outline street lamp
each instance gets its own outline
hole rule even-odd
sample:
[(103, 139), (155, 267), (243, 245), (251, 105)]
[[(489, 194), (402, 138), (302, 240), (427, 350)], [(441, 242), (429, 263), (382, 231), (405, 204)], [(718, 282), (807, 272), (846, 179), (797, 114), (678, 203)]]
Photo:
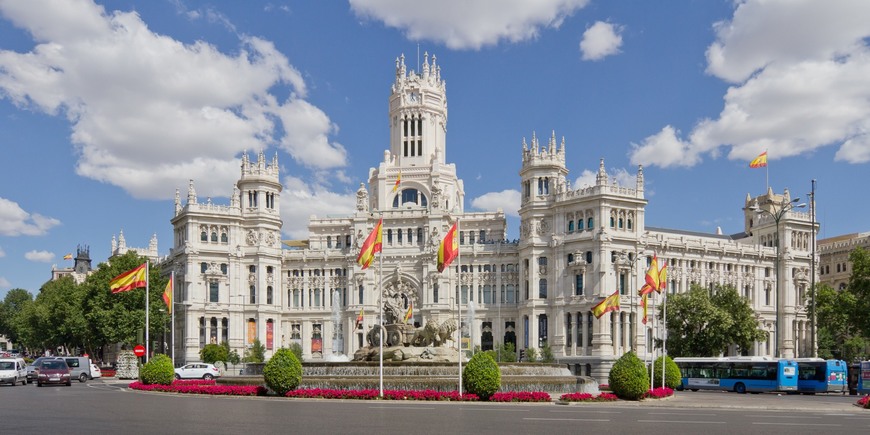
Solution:
[(774, 357), (779, 358), (780, 354), (779, 331), (780, 333), (780, 306), (781, 302), (780, 279), (780, 251), (779, 246), (780, 242), (779, 231), (780, 220), (789, 212), (796, 208), (806, 207), (806, 203), (799, 203), (800, 198), (796, 198), (789, 200), (784, 198), (779, 201), (770, 199), (761, 204), (770, 207), (762, 208), (757, 205), (750, 206), (749, 209), (753, 211), (758, 215), (767, 214), (773, 218), (775, 223), (775, 234), (774, 238), (775, 254), (775, 305), (775, 338)]

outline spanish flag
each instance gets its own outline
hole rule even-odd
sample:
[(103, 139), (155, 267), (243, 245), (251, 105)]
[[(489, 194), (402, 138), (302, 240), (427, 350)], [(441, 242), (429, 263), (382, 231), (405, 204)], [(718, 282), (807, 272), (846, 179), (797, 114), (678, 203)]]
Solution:
[(667, 287), (667, 262), (665, 259), (658, 273), (659, 277), (659, 287), (656, 291), (659, 293)]
[(648, 300), (648, 295), (646, 294), (642, 296), (642, 308), (643, 310), (642, 323), (645, 324), (647, 323)]
[(458, 244), (458, 236), (457, 231), (458, 220), (446, 234), (439, 247), (437, 268), (438, 272), (443, 272), (458, 255), (459, 251)]
[(648, 293), (651, 291), (659, 291), (660, 287), (660, 278), (657, 257), (655, 253), (646, 273), (645, 278), (646, 285), (641, 289), (641, 295), (643, 295), (644, 288), (649, 285)]
[(765, 151), (758, 156), (750, 162), (749, 167), (751, 168), (755, 168), (766, 167), (767, 165), (767, 151)]
[(363, 270), (368, 268), (371, 264), (375, 254), (382, 251), (382, 219), (380, 219), (378, 223), (370, 234), (366, 239), (361, 249), (356, 262), (361, 266)]
[(592, 312), (596, 318), (599, 318), (607, 312), (616, 311), (620, 310), (620, 299), (619, 290), (616, 290), (614, 293), (608, 296), (603, 300), (592, 308)]
[(363, 322), (364, 318), (364, 312), (362, 307), (361, 307), (359, 315), (357, 316), (355, 329), (359, 329)]
[(396, 192), (400, 184), (401, 180), (401, 172), (399, 172), (393, 188), (392, 191), (392, 192)]
[(121, 274), (112, 279), (109, 284), (112, 293), (118, 293), (127, 291), (146, 286), (146, 267), (147, 263), (144, 263), (136, 268)]
[(403, 323), (408, 323), (408, 322), (413, 316), (413, 303), (409, 301), (409, 305), (407, 310), (404, 316)]
[(172, 312), (172, 305), (173, 287), (174, 275), (170, 275), (170, 278), (163, 293), (162, 297), (168, 308), (168, 313), (171, 314)]
[(69, 260), (73, 259), (73, 257), (71, 253), (64, 255), (63, 259), (65, 260)]

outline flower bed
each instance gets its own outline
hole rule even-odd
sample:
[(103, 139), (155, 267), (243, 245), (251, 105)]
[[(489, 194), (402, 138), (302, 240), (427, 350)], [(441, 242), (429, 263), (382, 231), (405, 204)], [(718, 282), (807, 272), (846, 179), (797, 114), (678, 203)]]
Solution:
[(245, 396), (265, 396), (267, 391), (265, 387), (259, 386), (229, 386), (217, 385), (212, 381), (204, 381), (200, 380), (192, 381), (180, 381), (176, 380), (171, 385), (153, 384), (146, 385), (139, 382), (133, 382), (128, 387), (135, 390), (148, 391), (169, 392), (187, 394), (226, 395)]
[(866, 395), (857, 401), (857, 405), (858, 405), (866, 409), (870, 409), (870, 395)]
[(101, 376), (104, 377), (115, 377), (116, 375), (116, 370), (108, 369), (101, 369)]
[[(474, 394), (466, 393), (460, 397), (458, 391), (442, 392), (431, 390), (384, 390), (383, 400), (411, 400), (434, 401), (476, 401), (480, 399)], [(376, 400), (381, 399), (378, 389), (352, 390), (326, 389), (315, 388), (313, 389), (299, 389), (290, 391), (285, 394), (285, 397), (296, 398), (350, 399), (365, 400)]]
[(490, 402), (548, 402), (552, 401), (551, 396), (545, 392), (495, 392), (489, 399)]
[(599, 395), (595, 396), (589, 393), (568, 393), (561, 395), (559, 400), (565, 402), (600, 402), (615, 401), (618, 399), (616, 395), (611, 393), (600, 393)]
[(673, 396), (674, 392), (673, 389), (665, 387), (660, 387), (653, 389), (649, 390), (645, 393), (644, 398), (651, 399), (661, 399), (667, 397)]

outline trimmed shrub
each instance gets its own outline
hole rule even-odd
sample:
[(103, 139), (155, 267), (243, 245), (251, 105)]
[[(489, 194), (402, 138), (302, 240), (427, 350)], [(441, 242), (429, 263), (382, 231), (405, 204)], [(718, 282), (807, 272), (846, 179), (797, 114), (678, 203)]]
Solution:
[(298, 343), (291, 343), (289, 347), (289, 348), (294, 354), (300, 362), (304, 360), (302, 356), (303, 352), (302, 346)]
[(541, 350), (540, 358), (541, 362), (546, 363), (554, 363), (556, 360), (553, 352), (549, 345), (549, 343), (545, 343)]
[(613, 393), (622, 400), (640, 400), (648, 390), (650, 385), (649, 376), (645, 364), (636, 356), (634, 352), (627, 352), (615, 362), (609, 373), (608, 383)]
[(269, 388), (276, 393), (281, 396), (294, 389), (300, 384), (302, 377), (302, 367), (300, 362), (292, 351), (286, 348), (282, 348), (277, 350), (270, 360), (266, 364), (263, 370), (264, 381)]
[(463, 370), (462, 379), (465, 390), (478, 396), (481, 400), (486, 401), (499, 389), (501, 380), (499, 368), (497, 364), (490, 354), (485, 352), (481, 352), (474, 355)]
[[(672, 389), (675, 389), (681, 385), (681, 371), (674, 361), (669, 356), (664, 356), (665, 360), (665, 387)], [(653, 377), (653, 383), (654, 387), (662, 387), (662, 357), (658, 357), (654, 362), (653, 368), (654, 372)]]
[(525, 361), (528, 362), (537, 362), (538, 358), (537, 350), (535, 348), (531, 347), (525, 350)]
[(162, 354), (157, 354), (144, 365), (140, 371), (140, 379), (143, 384), (148, 385), (155, 384), (166, 385), (170, 385), (174, 379), (174, 368), (170, 357)]

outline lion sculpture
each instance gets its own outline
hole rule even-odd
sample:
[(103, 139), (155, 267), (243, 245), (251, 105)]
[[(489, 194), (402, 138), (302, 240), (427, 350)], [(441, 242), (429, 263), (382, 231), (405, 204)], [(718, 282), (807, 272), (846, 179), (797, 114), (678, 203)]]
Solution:
[(438, 332), (438, 339), (437, 341), (441, 344), (445, 344), (447, 340), (452, 340), (453, 334), (457, 329), (457, 325), (455, 320), (453, 318), (449, 318), (440, 325)]
[(435, 345), (435, 346), (439, 346), (439, 327), (438, 322), (434, 319), (429, 319), (425, 326), (416, 329), (412, 340), (412, 346), (419, 347)]

